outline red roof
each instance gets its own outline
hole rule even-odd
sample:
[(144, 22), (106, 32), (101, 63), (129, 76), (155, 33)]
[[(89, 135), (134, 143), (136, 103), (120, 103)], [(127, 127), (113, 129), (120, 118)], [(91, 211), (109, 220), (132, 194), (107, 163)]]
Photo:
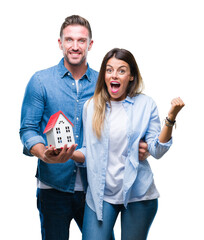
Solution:
[(45, 128), (43, 133), (47, 133), (49, 131), (53, 128), (54, 128), (54, 127), (56, 123), (58, 118), (59, 118), (60, 114), (62, 114), (71, 125), (74, 126), (70, 120), (66, 117), (62, 111), (58, 111), (58, 112), (52, 115), (49, 120)]

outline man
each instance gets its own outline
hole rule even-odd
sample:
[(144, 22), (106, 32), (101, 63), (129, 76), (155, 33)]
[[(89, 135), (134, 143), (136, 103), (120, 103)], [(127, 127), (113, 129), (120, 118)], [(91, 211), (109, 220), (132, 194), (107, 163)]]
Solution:
[[(91, 28), (89, 22), (85, 19), (79, 16), (74, 15), (67, 17), (61, 27), (60, 33), (59, 46), (63, 53), (64, 57), (59, 64), (48, 69), (37, 72), (33, 75), (28, 84), (26, 89), (22, 107), (20, 135), (24, 148), (24, 154), (38, 157), (38, 164), (36, 176), (38, 184), (37, 193), (37, 204), (40, 215), (42, 239), (64, 240), (69, 238), (69, 228), (71, 220), (74, 219), (82, 231), (83, 216), (85, 200), (85, 193), (87, 185), (86, 172), (86, 167), (77, 165), (72, 159), (68, 160), (77, 146), (80, 148), (83, 140), (82, 111), (85, 101), (93, 95), (98, 75), (98, 72), (90, 68), (87, 62), (87, 55), (93, 44)], [(47, 149), (47, 142), (46, 137), (43, 133), (45, 127), (51, 115), (52, 115), (60, 110), (65, 114), (74, 125), (74, 135), (76, 144), (69, 148), (65, 145), (60, 153), (55, 151), (54, 147)], [(143, 158), (147, 151), (147, 145), (143, 143), (141, 153)]]

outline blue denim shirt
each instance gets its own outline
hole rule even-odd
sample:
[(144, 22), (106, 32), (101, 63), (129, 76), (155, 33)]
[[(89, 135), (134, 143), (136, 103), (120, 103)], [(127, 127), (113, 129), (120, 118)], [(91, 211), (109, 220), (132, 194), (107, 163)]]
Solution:
[[(42, 143), (47, 145), (46, 135), (43, 132), (50, 117), (52, 115), (60, 110), (65, 114), (74, 125), (74, 131), (75, 141), (80, 149), (83, 139), (82, 113), (84, 102), (93, 95), (98, 75), (98, 72), (95, 71), (88, 66), (87, 70), (83, 77), (78, 81), (78, 94), (77, 91), (75, 81), (70, 72), (64, 67), (64, 59), (62, 58), (58, 65), (35, 73), (30, 80), (26, 89), (22, 107), (21, 120), (20, 135), (24, 148), (24, 154), (31, 156), (30, 151), (31, 147), (38, 143)], [(39, 159), (38, 162), (37, 173), (36, 175), (39, 180), (52, 187), (59, 190), (69, 192), (73, 192), (74, 190), (77, 166), (73, 160), (71, 160), (63, 164), (47, 164)], [(86, 171), (85, 168), (80, 168), (84, 190), (87, 186)]]
[[(123, 186), (123, 197), (124, 205), (126, 208), (130, 199), (139, 198), (145, 195), (153, 181), (153, 174), (147, 160), (143, 161), (139, 161), (139, 140), (144, 139), (148, 144), (148, 150), (152, 156), (158, 159), (162, 157), (169, 149), (172, 143), (172, 139), (166, 143), (160, 143), (158, 137), (160, 133), (160, 121), (157, 108), (155, 103), (150, 97), (140, 94), (133, 98), (127, 97), (123, 102), (124, 109), (127, 113), (128, 122), (127, 126), (128, 148), (127, 153), (124, 153), (125, 163), (125, 168)], [(107, 104), (106, 116), (101, 139), (99, 140), (93, 132), (92, 127), (93, 105), (93, 100), (91, 100), (88, 105), (85, 104), (83, 113), (84, 135), (84, 140), (83, 147), (79, 150), (86, 156), (86, 162), (88, 179), (87, 202), (91, 209), (96, 212), (98, 220), (103, 220), (103, 200), (106, 175), (106, 169), (108, 160), (109, 142), (109, 120), (110, 106)]]

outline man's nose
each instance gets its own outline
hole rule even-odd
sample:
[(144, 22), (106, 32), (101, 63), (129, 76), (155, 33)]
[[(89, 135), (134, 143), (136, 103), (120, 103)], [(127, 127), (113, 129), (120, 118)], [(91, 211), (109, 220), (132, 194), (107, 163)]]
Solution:
[(78, 50), (78, 42), (77, 41), (73, 41), (73, 45), (72, 46), (73, 50)]

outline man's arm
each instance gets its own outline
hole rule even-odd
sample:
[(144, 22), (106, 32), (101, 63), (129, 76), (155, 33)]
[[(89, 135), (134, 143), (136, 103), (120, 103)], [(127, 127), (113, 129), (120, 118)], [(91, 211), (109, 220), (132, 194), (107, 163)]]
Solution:
[(50, 164), (57, 163), (64, 163), (69, 160), (72, 156), (77, 146), (77, 144), (73, 144), (69, 149), (66, 144), (65, 144), (63, 148), (59, 150), (57, 149), (53, 146), (49, 147), (49, 148), (44, 146), (46, 145), (39, 143), (35, 145), (30, 149), (31, 154), (37, 157), (43, 161), (47, 163), (52, 163)]
[(44, 139), (40, 133), (40, 122), (41, 122), (44, 110), (44, 92), (37, 74), (34, 74), (30, 80), (26, 88), (21, 111), (21, 116), (20, 137), (24, 147), (24, 154), (29, 155), (27, 156), (32, 156), (30, 151), (31, 147), (32, 147), (37, 144), (45, 145), (46, 143)]
[(44, 156), (46, 149), (45, 145), (41, 143), (39, 143), (35, 145), (30, 149), (30, 153), (34, 156), (35, 156), (40, 159), (44, 161)]

